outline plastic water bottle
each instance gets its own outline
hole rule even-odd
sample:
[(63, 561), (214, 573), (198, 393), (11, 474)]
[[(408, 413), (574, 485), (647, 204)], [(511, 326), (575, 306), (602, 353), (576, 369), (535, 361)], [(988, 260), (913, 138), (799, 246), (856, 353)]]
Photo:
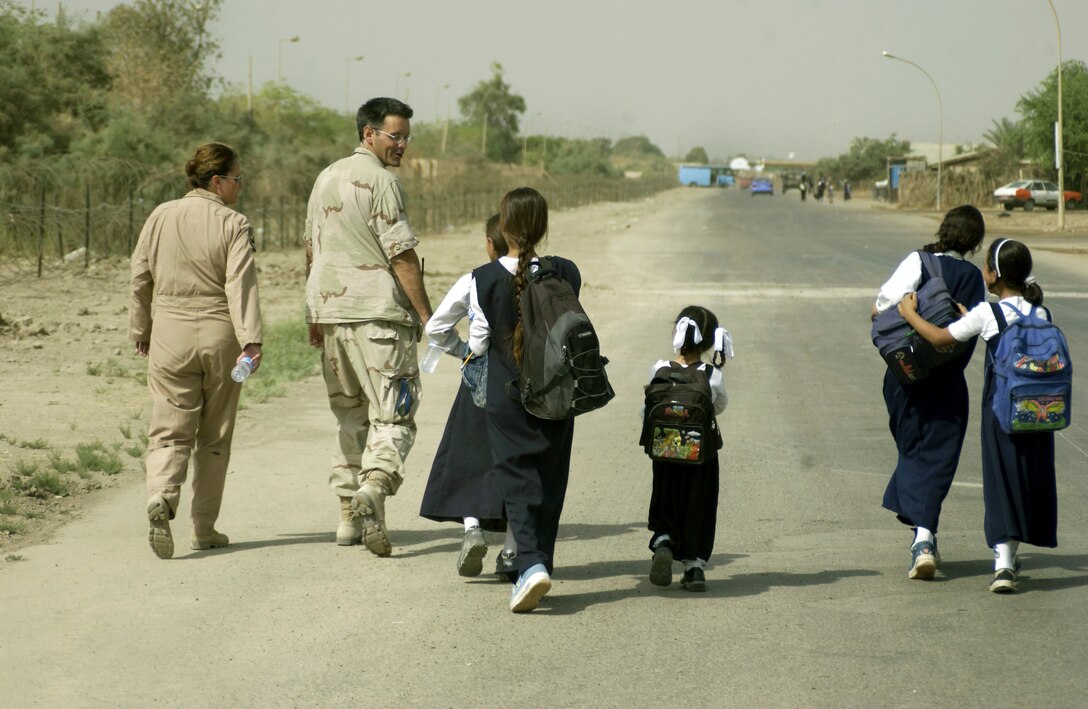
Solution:
[(251, 358), (247, 356), (238, 361), (231, 372), (231, 377), (235, 382), (242, 383), (249, 377), (253, 370), (253, 363)]
[(420, 363), (420, 370), (426, 373), (432, 373), (434, 372), (441, 357), (445, 351), (432, 340), (429, 345), (426, 353), (423, 359)]

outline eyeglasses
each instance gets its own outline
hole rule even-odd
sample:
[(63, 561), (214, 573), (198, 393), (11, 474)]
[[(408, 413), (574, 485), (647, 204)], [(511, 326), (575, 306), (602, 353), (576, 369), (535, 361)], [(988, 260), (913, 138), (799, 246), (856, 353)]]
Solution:
[(376, 128), (374, 128), (375, 132), (380, 133), (388, 137), (392, 140), (399, 146), (404, 147), (411, 143), (414, 137), (410, 136), (401, 136), (397, 134), (391, 134)]
[(241, 185), (243, 179), (242, 175), (237, 176), (223, 175), (218, 175), (222, 179), (227, 179), (232, 180), (236, 182), (236, 184)]

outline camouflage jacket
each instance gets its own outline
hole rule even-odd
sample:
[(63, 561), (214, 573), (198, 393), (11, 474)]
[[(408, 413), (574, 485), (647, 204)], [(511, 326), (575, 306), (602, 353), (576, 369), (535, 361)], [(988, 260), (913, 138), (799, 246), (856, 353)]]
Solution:
[(407, 223), (405, 197), (398, 178), (386, 168), (371, 151), (360, 144), (351, 155), (334, 163), (321, 172), (315, 182), (308, 204), (305, 239), (314, 256), (306, 287), (306, 315), (308, 323), (339, 323), (369, 321), (385, 321), (411, 325), (415, 323), (410, 304), (398, 287), (387, 260), (418, 246), (418, 240)]

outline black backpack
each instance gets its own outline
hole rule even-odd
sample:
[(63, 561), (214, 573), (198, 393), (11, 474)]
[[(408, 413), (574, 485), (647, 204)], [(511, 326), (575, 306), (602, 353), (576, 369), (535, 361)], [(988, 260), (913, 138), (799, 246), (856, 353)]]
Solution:
[(526, 284), (520, 297), (520, 313), (523, 329), (523, 356), (518, 379), (505, 385), (508, 394), (520, 401), (528, 413), (542, 419), (554, 420), (570, 418), (602, 407), (615, 396), (605, 371), (607, 359), (601, 356), (598, 337), (571, 285), (560, 277), (549, 257), (540, 258), (538, 268), (526, 274)]
[(645, 388), (645, 409), (643, 427), (640, 443), (652, 461), (672, 463), (701, 464), (708, 459), (710, 451), (722, 448), (722, 438), (715, 419), (710, 387), (711, 367), (700, 368), (696, 365), (685, 367), (671, 361), (667, 366), (660, 367)]

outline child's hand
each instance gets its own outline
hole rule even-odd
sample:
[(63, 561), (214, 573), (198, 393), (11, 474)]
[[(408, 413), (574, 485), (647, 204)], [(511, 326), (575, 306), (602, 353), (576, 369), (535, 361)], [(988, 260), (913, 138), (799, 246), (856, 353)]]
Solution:
[(956, 303), (959, 312), (957, 317), (961, 318), (968, 313), (968, 308), (961, 303)]
[(903, 296), (898, 305), (898, 311), (905, 319), (908, 313), (917, 313), (917, 295), (913, 291)]

